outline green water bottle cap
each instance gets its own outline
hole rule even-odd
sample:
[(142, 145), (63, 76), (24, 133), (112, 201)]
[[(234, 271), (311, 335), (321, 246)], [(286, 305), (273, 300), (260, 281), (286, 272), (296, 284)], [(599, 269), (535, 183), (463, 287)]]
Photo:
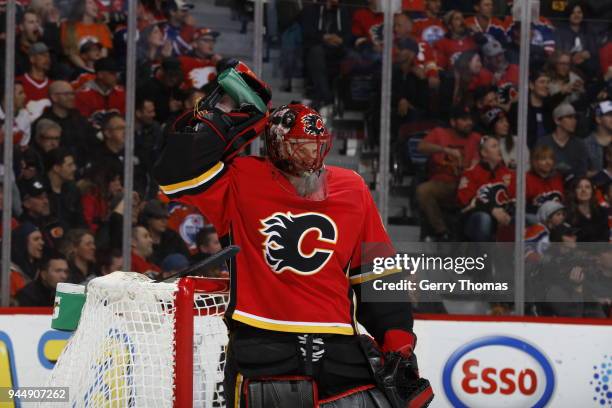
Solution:
[(230, 97), (240, 105), (245, 103), (253, 105), (262, 113), (267, 112), (267, 106), (263, 101), (249, 86), (233, 67), (222, 72), (217, 79), (219, 84)]

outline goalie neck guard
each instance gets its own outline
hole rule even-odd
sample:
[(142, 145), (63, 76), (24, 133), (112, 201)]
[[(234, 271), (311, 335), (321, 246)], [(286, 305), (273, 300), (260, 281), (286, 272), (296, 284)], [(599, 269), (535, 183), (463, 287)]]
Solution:
[(294, 176), (308, 176), (321, 169), (325, 158), (331, 147), (331, 136), (326, 128), (320, 115), (314, 110), (302, 104), (289, 104), (277, 108), (271, 115), (266, 126), (265, 139), (267, 153), (271, 162), (279, 169)]

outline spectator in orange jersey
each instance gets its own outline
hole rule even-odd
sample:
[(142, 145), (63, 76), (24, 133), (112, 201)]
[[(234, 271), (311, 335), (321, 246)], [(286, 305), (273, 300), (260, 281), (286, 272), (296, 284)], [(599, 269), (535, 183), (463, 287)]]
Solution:
[(61, 39), (65, 54), (74, 66), (86, 69), (85, 64), (80, 55), (79, 45), (82, 39), (86, 37), (95, 37), (103, 47), (101, 56), (106, 57), (113, 46), (111, 33), (108, 27), (103, 23), (98, 21), (99, 14), (98, 5), (96, 0), (83, 0), (76, 3), (68, 20), (61, 24)]

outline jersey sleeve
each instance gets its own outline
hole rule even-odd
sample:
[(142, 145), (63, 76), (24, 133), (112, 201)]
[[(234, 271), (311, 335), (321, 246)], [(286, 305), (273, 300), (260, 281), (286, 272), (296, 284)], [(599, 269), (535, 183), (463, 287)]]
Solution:
[(230, 188), (232, 172), (228, 163), (224, 163), (221, 159), (225, 143), (212, 132), (187, 133), (173, 132), (166, 135), (161, 154), (154, 168), (154, 175), (160, 186), (161, 191), (171, 200), (178, 201), (195, 206), (215, 227), (221, 236), (228, 232), (229, 222), (228, 209), (231, 203)]
[(381, 258), (394, 256), (396, 252), (386, 231), (381, 217), (377, 210), (376, 205), (366, 185), (362, 181), (363, 187), (362, 198), (364, 203), (363, 222), (359, 236), (359, 240), (351, 258), (349, 276), (351, 285), (358, 284), (400, 271), (395, 269), (386, 270), (382, 272), (374, 273), (373, 267), (373, 263), (377, 258)]
[(413, 326), (413, 321), (411, 305), (408, 301), (382, 302), (362, 302), (362, 290), (366, 289), (365, 286), (372, 286), (376, 280), (390, 281), (404, 278), (407, 272), (397, 268), (388, 269), (374, 273), (373, 268), (373, 262), (375, 258), (392, 257), (396, 252), (386, 231), (375, 204), (367, 188), (364, 183), (363, 187), (364, 207), (364, 220), (358, 245), (352, 257), (349, 278), (357, 300), (357, 319), (376, 340), (379, 344), (383, 344), (386, 332), (393, 329), (397, 329), (412, 332)]

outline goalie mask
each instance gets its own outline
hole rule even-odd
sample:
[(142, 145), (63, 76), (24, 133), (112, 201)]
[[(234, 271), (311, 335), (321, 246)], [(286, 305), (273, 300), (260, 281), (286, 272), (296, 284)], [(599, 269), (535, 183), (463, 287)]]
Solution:
[(310, 175), (322, 168), (323, 162), (331, 147), (331, 136), (327, 130), (320, 115), (314, 110), (302, 104), (290, 104), (279, 107), (271, 114), (266, 127), (265, 139), (267, 153), (272, 163), (281, 170), (291, 175), (300, 177)]

